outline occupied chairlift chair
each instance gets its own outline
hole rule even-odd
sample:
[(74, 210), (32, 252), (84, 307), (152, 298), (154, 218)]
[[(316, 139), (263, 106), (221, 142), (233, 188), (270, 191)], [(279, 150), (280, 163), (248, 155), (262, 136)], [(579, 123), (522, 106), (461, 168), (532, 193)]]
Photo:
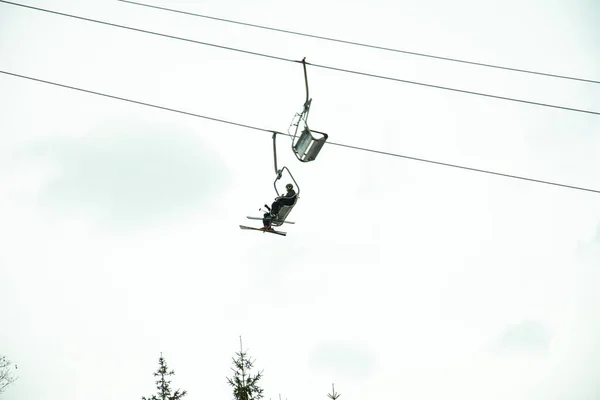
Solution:
[(280, 169), (278, 169), (277, 160), (276, 141), (276, 137), (278, 133), (274, 132), (272, 137), (273, 139), (273, 143), (274, 165), (276, 176), (274, 183), (274, 188), (276, 192), (278, 197), (281, 196), (277, 187), (277, 181), (281, 179), (284, 170), (286, 171), (294, 183), (296, 190), (296, 195), (293, 204), (289, 205), (282, 205), (275, 220), (271, 220), (271, 226), (281, 226), (285, 221), (287, 217), (293, 208), (296, 204), (300, 195), (300, 188), (295, 179), (287, 167), (283, 167)]

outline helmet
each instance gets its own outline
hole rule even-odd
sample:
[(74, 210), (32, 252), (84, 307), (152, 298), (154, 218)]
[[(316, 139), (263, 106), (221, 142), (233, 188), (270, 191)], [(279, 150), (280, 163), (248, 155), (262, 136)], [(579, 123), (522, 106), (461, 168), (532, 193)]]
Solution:
[(286, 186), (286, 190), (288, 190), (288, 191), (293, 189), (293, 185), (290, 183), (289, 182)]

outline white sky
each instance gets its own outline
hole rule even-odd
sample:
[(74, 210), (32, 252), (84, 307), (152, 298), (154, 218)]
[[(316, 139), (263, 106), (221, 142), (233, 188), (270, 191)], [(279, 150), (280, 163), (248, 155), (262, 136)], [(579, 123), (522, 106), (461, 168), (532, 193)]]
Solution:
[[(132, 399), (154, 393), (153, 373), (161, 350), (176, 373), (172, 385), (189, 391), (188, 399), (232, 397), (225, 379), (240, 336), (262, 370), (266, 398), (324, 399), (334, 381), (342, 400), (387, 397), (416, 400), (451, 399), (597, 399), (600, 394), (600, 300), (596, 288), (600, 282), (600, 195), (453, 169), (326, 145), (315, 162), (303, 165), (292, 156), (288, 138), (279, 138), (279, 161), (291, 169), (302, 191), (285, 238), (237, 228), (274, 197), (271, 135), (16, 78), (0, 74), (0, 306), (1, 310), (0, 351), (18, 365), (19, 380), (2, 397), (11, 400)], [(309, 68), (312, 103), (309, 126), (329, 133), (332, 141), (592, 188), (600, 189), (600, 116), (556, 110)], [(283, 132), (305, 99), (301, 66), (95, 24), (0, 3), (0, 70), (11, 72)], [(364, 1), (309, 0), (304, 2), (188, 0), (152, 3), (217, 16), (415, 51), (600, 80), (600, 8), (595, 1)], [(116, 1), (28, 0), (30, 5), (252, 51), (435, 84), (579, 108), (600, 110), (600, 86), (486, 69), (290, 36), (138, 7)]]

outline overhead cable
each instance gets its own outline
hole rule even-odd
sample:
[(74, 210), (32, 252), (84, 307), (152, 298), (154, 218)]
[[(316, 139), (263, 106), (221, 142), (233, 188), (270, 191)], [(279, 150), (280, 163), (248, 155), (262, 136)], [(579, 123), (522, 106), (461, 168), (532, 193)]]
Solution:
[[(50, 81), (1, 70), (0, 73), (11, 76), (61, 87), (87, 93), (136, 104), (154, 108), (177, 113), (196, 117), (249, 129), (292, 137), (290, 134), (240, 123), (228, 120), (206, 116), (199, 114), (162, 106), (140, 101), (117, 96)], [(412, 160), (449, 167), (505, 177), (515, 179), (572, 189), (596, 193), (600, 194), (600, 190), (581, 187), (548, 181), (492, 171), (483, 169), (470, 167), (414, 157), (379, 150), (333, 142), (328, 141), (327, 144), (343, 147), (351, 149)]]
[(181, 14), (208, 19), (245, 26), (294, 35), (329, 41), (380, 50), (400, 53), (454, 62), (499, 69), (523, 73), (532, 74), (550, 77), (591, 83), (600, 84), (600, 81), (563, 75), (542, 72), (490, 64), (428, 54), (398, 49), (375, 45), (323, 36), (304, 33), (301, 32), (238, 21), (202, 14), (153, 5), (127, 0), (117, 0), (121, 2)]
[[(401, 79), (336, 67), (307, 62), (306, 64), (319, 68), (380, 79), (405, 83), (468, 94), (533, 105), (596, 115), (600, 115), (600, 112), (589, 110), (556, 105), (501, 96), (472, 91), (465, 90)], [(302, 61), (285, 58), (221, 45), (161, 33), (98, 20), (55, 11), (27, 5), (12, 2), (4, 0), (0, 0), (0, 3), (8, 4), (67, 17), (105, 25), (164, 37), (222, 49), (232, 51), (283, 61), (297, 63), (302, 63)]]

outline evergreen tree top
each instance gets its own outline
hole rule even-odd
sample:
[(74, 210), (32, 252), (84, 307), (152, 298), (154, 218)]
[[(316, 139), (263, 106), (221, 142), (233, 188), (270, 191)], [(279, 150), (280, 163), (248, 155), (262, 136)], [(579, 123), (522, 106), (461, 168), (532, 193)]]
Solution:
[(227, 378), (228, 383), (233, 389), (234, 400), (260, 400), (263, 396), (263, 390), (258, 383), (262, 376), (262, 370), (255, 375), (250, 374), (254, 363), (243, 350), (242, 347), (241, 336), (240, 338), (240, 351), (235, 353), (238, 358), (232, 357), (233, 365), (232, 370), (234, 374), (232, 378)]
[(158, 393), (153, 395), (150, 397), (142, 397), (142, 400), (179, 400), (184, 397), (187, 393), (187, 391), (178, 389), (173, 393), (170, 385), (171, 381), (165, 378), (175, 374), (174, 370), (169, 370), (165, 359), (161, 353), (159, 360), (159, 367), (157, 371), (152, 374), (156, 377), (160, 377), (155, 382), (157, 386)]

